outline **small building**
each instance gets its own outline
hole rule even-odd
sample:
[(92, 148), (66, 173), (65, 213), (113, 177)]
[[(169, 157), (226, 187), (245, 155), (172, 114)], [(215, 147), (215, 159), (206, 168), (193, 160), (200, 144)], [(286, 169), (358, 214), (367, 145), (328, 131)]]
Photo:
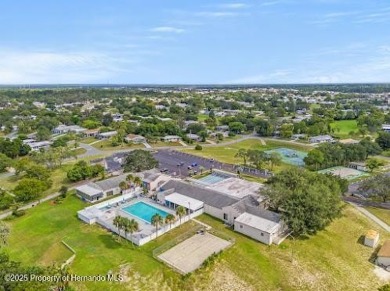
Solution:
[(379, 233), (377, 231), (373, 230), (368, 230), (365, 236), (364, 241), (364, 245), (367, 246), (372, 247), (370, 248), (375, 248), (379, 241)]
[(143, 187), (149, 191), (154, 191), (166, 182), (170, 180), (170, 177), (167, 175), (162, 174), (158, 173), (145, 173), (145, 174), (142, 180)]
[(87, 130), (86, 128), (81, 127), (77, 125), (64, 125), (62, 124), (52, 130), (52, 133), (55, 134), (64, 134), (70, 132), (72, 132), (78, 134), (83, 132)]
[(368, 170), (365, 163), (363, 162), (350, 162), (348, 166), (350, 168), (360, 171), (368, 171)]
[(377, 255), (377, 259), (376, 261), (377, 265), (386, 267), (390, 266), (390, 240), (386, 240), (380, 249)]
[(91, 130), (87, 130), (83, 132), (83, 136), (86, 137), (96, 137), (99, 133), (99, 129), (89, 129)]
[(306, 134), (293, 134), (291, 138), (293, 140), (305, 139), (307, 136)]
[(113, 114), (112, 116), (113, 120), (113, 122), (118, 122), (123, 121), (123, 114), (115, 113), (117, 114)]
[(195, 134), (190, 133), (186, 134), (186, 137), (191, 140), (194, 141), (200, 141), (201, 139), (201, 137), (200, 136), (196, 134)]
[(329, 135), (320, 135), (322, 136), (318, 136), (310, 137), (309, 142), (312, 143), (321, 143), (334, 142), (334, 139)]
[(164, 142), (180, 142), (182, 140), (180, 136), (174, 135), (168, 135), (163, 137), (160, 139)]
[(125, 141), (128, 143), (141, 144), (146, 142), (146, 138), (140, 135), (129, 134), (125, 137)]
[(383, 124), (382, 126), (382, 130), (388, 132), (390, 132), (390, 124)]
[(31, 150), (34, 151), (39, 151), (41, 149), (48, 149), (52, 143), (53, 142), (47, 141), (36, 141), (32, 139), (25, 139), (27, 140), (23, 140), (23, 143), (29, 146), (30, 146)]
[(100, 181), (88, 183), (88, 184), (80, 186), (76, 188), (76, 194), (83, 200), (92, 203), (96, 202), (107, 197), (121, 193), (121, 190), (119, 186), (120, 182), (125, 181), (127, 174), (114, 177)]
[(234, 224), (234, 230), (238, 232), (248, 236), (265, 244), (270, 245), (273, 243), (278, 244), (280, 239), (281, 234), (283, 234), (287, 228), (283, 222), (282, 222), (279, 214), (266, 210), (262, 210), (264, 215), (258, 214), (256, 215), (246, 212), (243, 213), (235, 219)]
[(109, 132), (99, 133), (96, 137), (99, 139), (107, 139), (117, 135), (117, 131), (107, 131)]

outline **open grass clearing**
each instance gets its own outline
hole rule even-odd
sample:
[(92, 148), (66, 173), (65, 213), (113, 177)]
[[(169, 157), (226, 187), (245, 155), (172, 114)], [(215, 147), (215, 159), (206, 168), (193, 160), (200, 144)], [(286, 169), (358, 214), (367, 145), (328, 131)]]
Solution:
[(116, 150), (131, 149), (135, 149), (144, 148), (146, 147), (142, 144), (135, 144), (123, 143), (117, 146), (112, 146), (112, 144), (111, 140), (107, 139), (102, 139), (104, 140), (97, 141), (97, 142), (92, 144), (93, 147), (100, 150)]
[(335, 121), (330, 124), (330, 125), (334, 131), (334, 135), (341, 138), (345, 138), (350, 137), (350, 132), (352, 132), (352, 131), (356, 133), (358, 132), (358, 128), (357, 121), (355, 120), (338, 120), (340, 121)]
[(11, 228), (9, 243), (6, 249), (12, 259), (22, 261), (25, 265), (44, 264), (64, 258), (69, 254), (67, 249), (57, 248), (56, 244), (62, 240), (69, 244), (76, 252), (76, 258), (70, 267), (70, 271), (79, 275), (105, 274), (110, 270), (116, 272), (120, 270), (126, 274), (126, 283), (73, 283), (77, 290), (149, 290), (216, 290), (215, 282), (221, 282), (231, 291), (235, 283), (247, 290), (374, 290), (384, 283), (374, 275), (374, 265), (368, 262), (373, 250), (362, 245), (361, 238), (368, 229), (377, 229), (380, 233), (382, 242), (390, 236), (351, 206), (346, 206), (342, 217), (334, 221), (327, 229), (308, 239), (287, 239), (279, 246), (267, 246), (235, 232), (216, 219), (206, 215), (198, 216), (198, 220), (210, 225), (219, 232), (235, 239), (235, 244), (221, 254), (216, 263), (196, 271), (189, 276), (184, 278), (153, 258), (152, 251), (159, 246), (186, 232), (194, 226), (192, 221), (141, 247), (133, 247), (123, 240), (119, 241), (110, 233), (98, 226), (84, 224), (76, 218), (76, 212), (86, 206), (84, 202), (73, 196), (68, 196), (62, 204), (56, 205), (46, 202), (28, 211), (26, 215), (8, 222)]

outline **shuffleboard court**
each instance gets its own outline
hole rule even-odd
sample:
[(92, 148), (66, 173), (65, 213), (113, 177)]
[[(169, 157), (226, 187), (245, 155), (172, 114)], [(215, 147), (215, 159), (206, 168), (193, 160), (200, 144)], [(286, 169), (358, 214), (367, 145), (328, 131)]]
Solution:
[(200, 267), (205, 260), (211, 255), (220, 251), (230, 246), (231, 242), (225, 240), (211, 234), (207, 232), (201, 234), (196, 234), (165, 252), (158, 256), (159, 259), (165, 262), (179, 271), (184, 274), (186, 274), (195, 270)]

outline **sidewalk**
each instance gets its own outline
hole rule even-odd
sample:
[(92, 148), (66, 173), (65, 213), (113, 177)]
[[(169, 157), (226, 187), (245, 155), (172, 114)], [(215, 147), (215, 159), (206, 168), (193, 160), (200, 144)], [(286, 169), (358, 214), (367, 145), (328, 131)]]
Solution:
[(379, 225), (388, 232), (390, 232), (390, 226), (371, 213), (365, 209), (356, 204), (352, 202), (347, 202), (353, 206), (360, 212), (364, 215), (372, 220)]

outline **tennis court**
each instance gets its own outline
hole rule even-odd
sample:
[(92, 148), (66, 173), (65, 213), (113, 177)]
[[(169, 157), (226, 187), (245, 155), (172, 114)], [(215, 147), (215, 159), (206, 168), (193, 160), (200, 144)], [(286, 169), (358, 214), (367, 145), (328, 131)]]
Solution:
[(318, 171), (320, 173), (326, 174), (328, 173), (339, 176), (342, 178), (349, 180), (352, 180), (363, 176), (367, 176), (369, 175), (365, 172), (346, 167), (341, 166), (338, 166), (334, 167)]
[(213, 172), (213, 173), (199, 179), (197, 180), (204, 184), (211, 185), (211, 184), (215, 184), (221, 181), (229, 178), (233, 176), (231, 175), (225, 175), (221, 173)]
[(182, 242), (165, 252), (157, 257), (183, 274), (189, 273), (200, 267), (205, 260), (214, 253), (217, 253), (231, 245), (231, 242), (225, 240), (218, 237), (207, 232), (203, 232), (194, 235), (188, 239)]
[(279, 154), (281, 156), (282, 162), (292, 165), (297, 166), (305, 166), (304, 159), (307, 155), (307, 153), (300, 151), (295, 150), (286, 148), (277, 148), (271, 150), (265, 151), (265, 153), (270, 154), (275, 152)]

